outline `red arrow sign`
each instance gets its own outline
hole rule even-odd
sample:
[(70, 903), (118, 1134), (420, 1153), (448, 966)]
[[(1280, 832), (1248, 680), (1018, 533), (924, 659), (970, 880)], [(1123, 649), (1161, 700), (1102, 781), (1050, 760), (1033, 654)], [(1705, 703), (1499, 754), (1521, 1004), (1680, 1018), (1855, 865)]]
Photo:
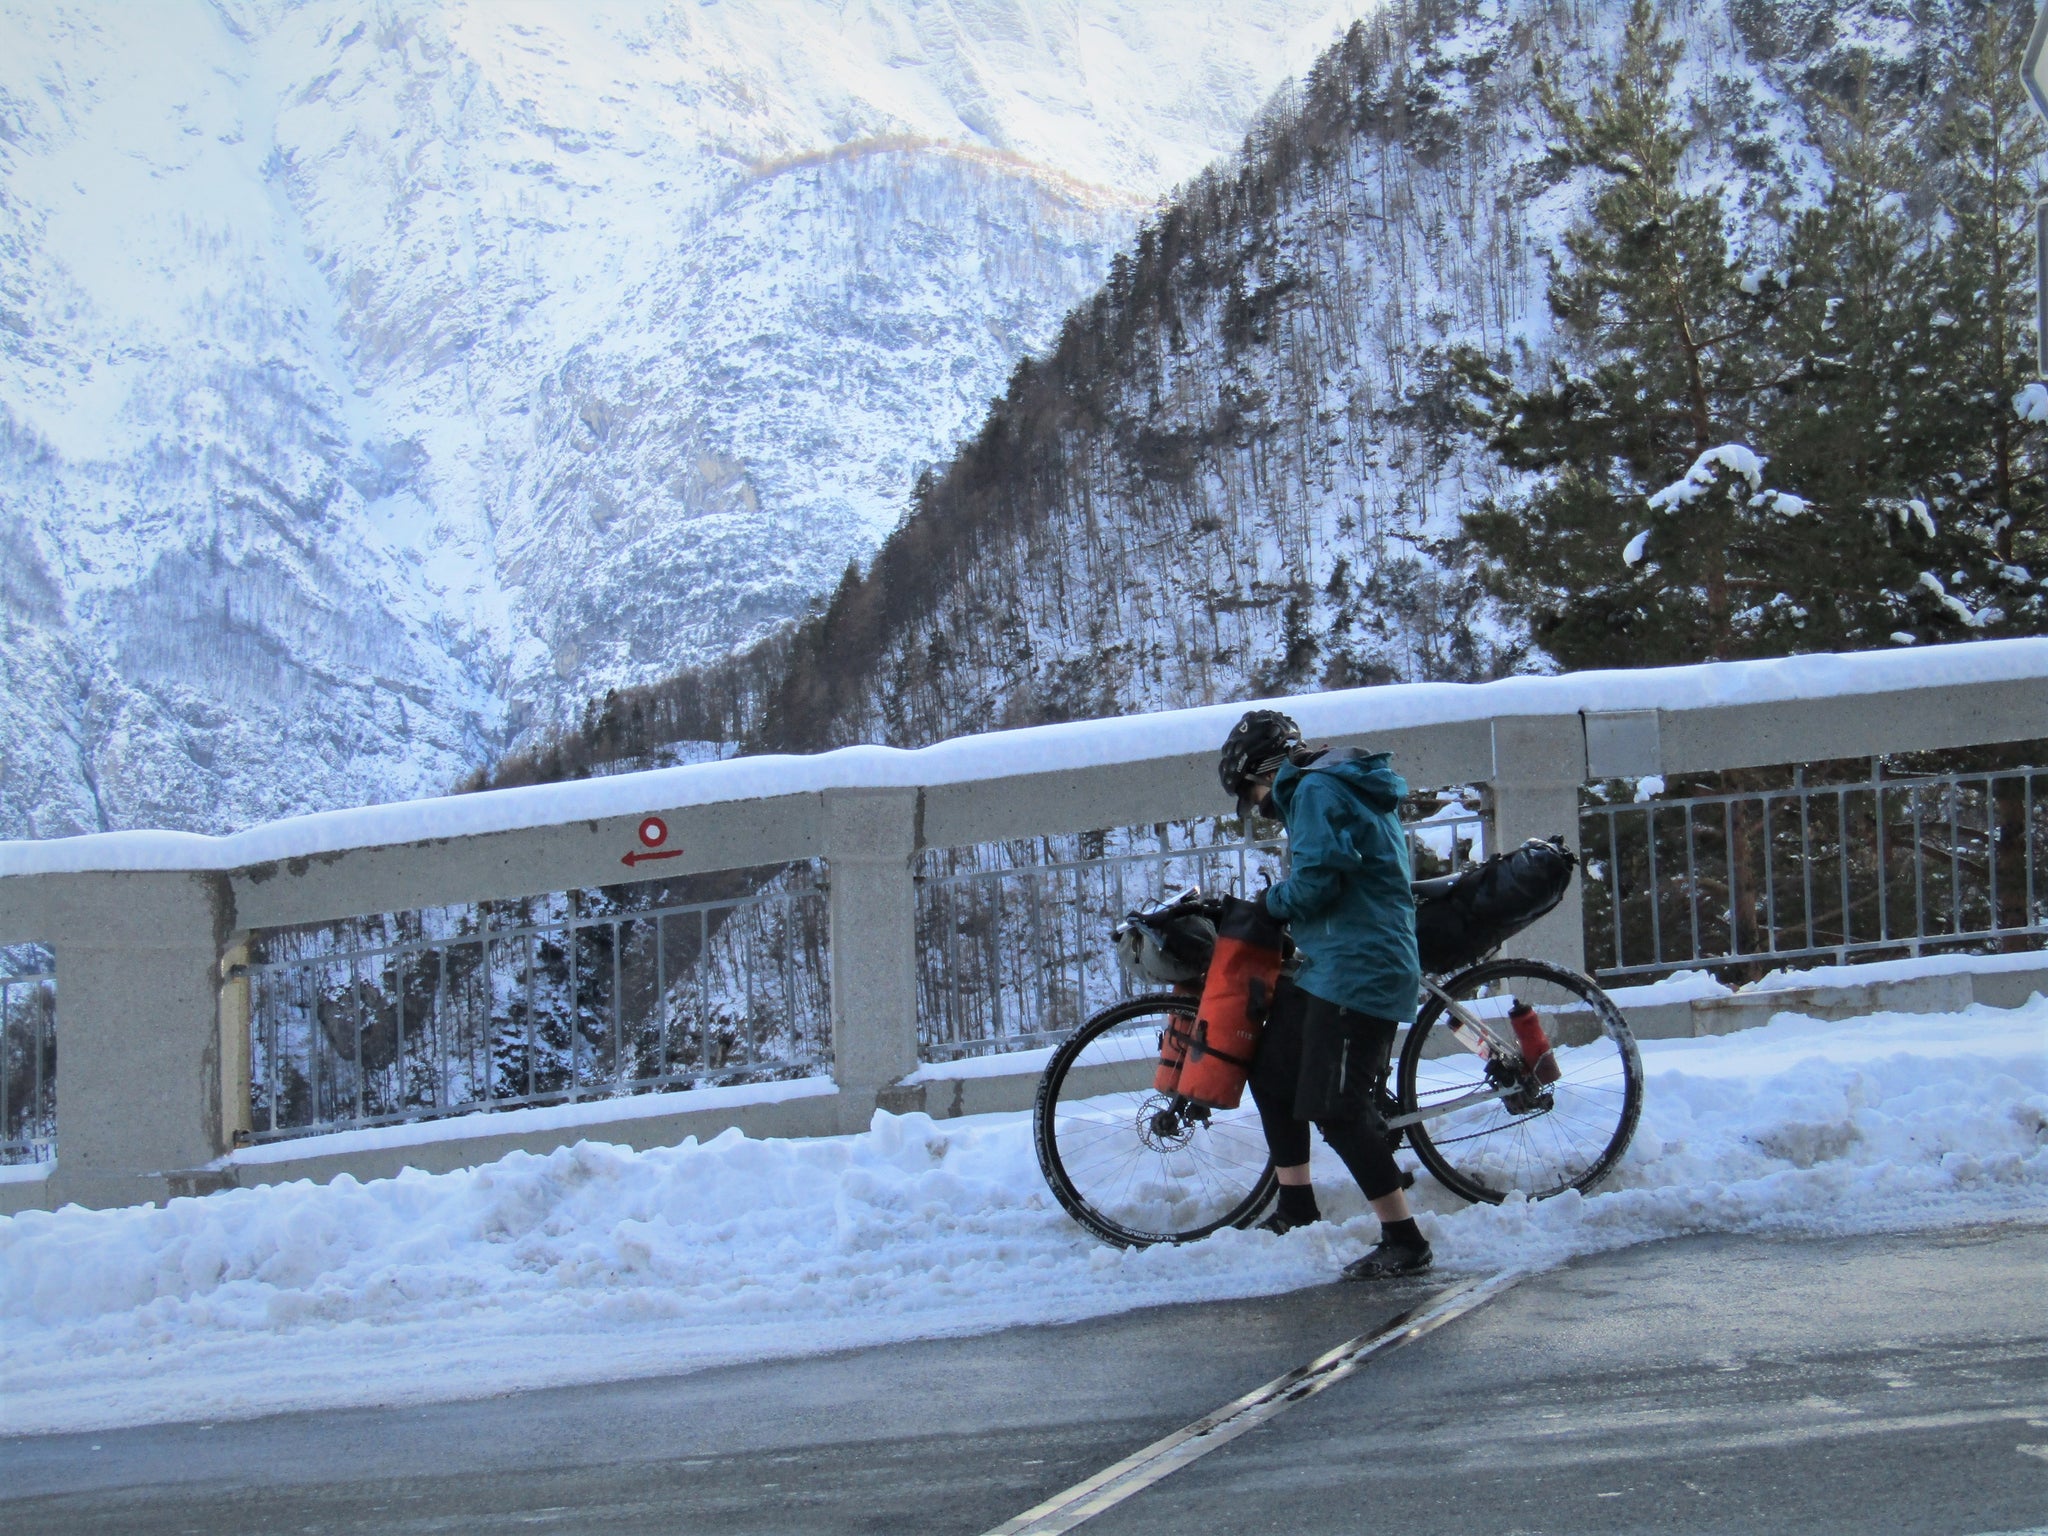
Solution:
[(634, 866), (643, 861), (680, 857), (683, 850), (677, 849), (659, 851), (632, 851), (622, 855), (621, 862), (629, 867)]

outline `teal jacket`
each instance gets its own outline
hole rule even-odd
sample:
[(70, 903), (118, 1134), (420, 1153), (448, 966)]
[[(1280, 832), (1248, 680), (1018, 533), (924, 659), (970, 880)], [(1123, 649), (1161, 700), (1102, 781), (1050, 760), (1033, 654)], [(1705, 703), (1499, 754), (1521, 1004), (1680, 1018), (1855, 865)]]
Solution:
[(1396, 813), (1408, 785), (1391, 767), (1388, 753), (1330, 750), (1306, 766), (1283, 765), (1275, 777), (1269, 803), (1287, 829), (1291, 868), (1290, 877), (1266, 890), (1264, 898), (1268, 912), (1287, 921), (1304, 960), (1295, 983), (1312, 996), (1383, 1019), (1413, 1020), (1420, 981), (1408, 847)]

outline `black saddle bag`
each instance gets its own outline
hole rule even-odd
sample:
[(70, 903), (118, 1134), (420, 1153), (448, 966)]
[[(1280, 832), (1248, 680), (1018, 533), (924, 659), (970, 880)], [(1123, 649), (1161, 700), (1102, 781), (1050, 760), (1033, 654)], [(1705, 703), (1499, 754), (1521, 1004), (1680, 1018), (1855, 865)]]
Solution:
[(1417, 901), (1416, 930), (1420, 963), (1425, 973), (1442, 974), (1473, 964), (1557, 906), (1568, 888), (1577, 860), (1559, 836), (1546, 841), (1532, 839), (1508, 853), (1497, 854), (1461, 873), (1447, 890)]

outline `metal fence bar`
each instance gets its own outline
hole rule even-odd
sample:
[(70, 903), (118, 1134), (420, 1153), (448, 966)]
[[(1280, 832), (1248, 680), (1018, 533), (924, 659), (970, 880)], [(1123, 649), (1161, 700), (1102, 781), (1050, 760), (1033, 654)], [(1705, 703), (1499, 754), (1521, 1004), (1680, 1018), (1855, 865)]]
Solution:
[(401, 956), (395, 963), (396, 984), (395, 989), (396, 1087), (401, 1100), (406, 1096), (406, 1067), (407, 1057), (405, 1029), (408, 959)]
[[(17, 1089), (11, 1079), (4, 1039), (0, 1039), (0, 1143), (10, 1150), (16, 1143), (11, 1134), (13, 1127), (12, 1115)], [(17, 984), (13, 977), (0, 978), (0, 1032), (4, 1032), (14, 1015), (13, 992)], [(41, 1057), (40, 1042), (32, 1037), (30, 1066), (31, 1074), (39, 1079)], [(40, 1081), (33, 1104), (41, 1104)]]
[(1773, 849), (1774, 841), (1771, 817), (1771, 796), (1767, 791), (1761, 798), (1760, 818), (1764, 856), (1763, 883), (1768, 937), (1764, 949), (1775, 950), (1778, 925), (1774, 858)]
[(1617, 839), (1617, 817), (1613, 808), (1609, 808), (1606, 814), (1609, 848), (1610, 915), (1617, 962), (1623, 958), (1623, 951), (1621, 867)]
[(1652, 963), (1661, 963), (1663, 955), (1661, 916), (1660, 884), (1657, 848), (1656, 809), (1653, 802), (1646, 810), (1646, 840), (1648, 856), (1648, 874), (1652, 931)]
[(2003, 927), (2003, 910), (1997, 865), (2000, 826), (1998, 817), (1995, 778), (1988, 774), (1985, 779), (1987, 894), (1990, 927), (1995, 931)]
[(1802, 880), (1802, 899), (1806, 947), (1810, 949), (1814, 946), (1814, 897), (1810, 824), (1810, 798), (1806, 791), (1803, 765), (1795, 771), (1801, 845), (1800, 864)]
[(757, 1061), (756, 1020), (755, 967), (752, 963), (753, 957), (753, 934), (743, 936), (743, 942), (746, 947), (745, 979), (746, 995), (745, 1021), (746, 1031), (746, 1065), (751, 1066)]
[(666, 919), (656, 917), (653, 921), (652, 938), (653, 949), (650, 1006), (653, 1011), (656, 1038), (654, 1044), (657, 1079), (665, 1085), (674, 1069), (670, 1028), (671, 1011), (669, 1006), (666, 955)]
[[(327, 1097), (325, 1080), (330, 1074), (325, 1071), (325, 1054), (320, 1048), (324, 1033), (318, 1024), (317, 1002), (309, 1001), (307, 1012), (307, 1043), (310, 1084), (310, 1107), (316, 1118), (322, 1116)], [(302, 976), (300, 980), (301, 990), (310, 993), (311, 976)]]
[(1849, 953), (1849, 790), (1835, 793), (1835, 831), (1841, 850), (1841, 953)]
[[(1962, 908), (1963, 892), (1960, 853), (1961, 824), (1959, 799), (1956, 785), (1952, 782), (1948, 787), (1946, 797), (1949, 814), (1949, 832), (1951, 933), (1960, 933), (1962, 929)], [(1995, 912), (1991, 926), (1996, 927)]]
[(353, 1097), (356, 1120), (360, 1120), (364, 1113), (363, 1095), (366, 1066), (364, 1058), (366, 1033), (364, 995), (360, 960), (353, 957), (349, 961), (351, 1013), (354, 1032), (353, 1041)]
[(2025, 860), (2026, 922), (2030, 925), (2036, 921), (2034, 833), (2033, 773), (2030, 769), (2024, 776), (2023, 848)]
[(569, 1038), (569, 1069), (568, 1074), (569, 1096), (573, 1103), (580, 1097), (582, 1078), (581, 1058), (583, 1041), (581, 979), (579, 962), (578, 925), (576, 921), (578, 905), (572, 892), (569, 903), (569, 919), (563, 931), (563, 942), (567, 979), (567, 1023)]
[(1914, 897), (1915, 931), (1912, 937), (1912, 954), (1919, 955), (1918, 940), (1926, 932), (1924, 835), (1922, 798), (1917, 788), (1907, 791), (1912, 812), (1914, 867)]
[(1693, 804), (1689, 799), (1685, 804), (1686, 883), (1690, 921), (1690, 933), (1693, 956), (1702, 953), (1699, 902), (1699, 886), (1696, 869), (1696, 827)]
[(1731, 953), (1741, 954), (1741, 945), (1735, 829), (1735, 800), (1731, 797), (1723, 800), (1724, 840), (1724, 864), (1726, 872), (1728, 920)]
[[(1005, 1034), (1003, 1014), (1003, 991), (999, 948), (991, 968), (993, 985), (988, 988), (990, 1007), (990, 1037), (1001, 1040)], [(997, 882), (992, 888), (992, 927), (998, 935), (1002, 930), (1002, 884)]]
[(454, 1056), (458, 1032), (451, 1022), (467, 1004), (458, 998), (458, 990), (467, 996), (459, 972), (451, 982), (450, 957), (454, 947), (451, 943), (439, 950), (434, 956), (434, 988), (427, 1026), (432, 1042), (436, 1108), (443, 1109), (455, 1098), (458, 1074)]
[(1873, 785), (1878, 907), (1878, 939), (1883, 942), (1891, 937), (1889, 910), (1889, 862), (1886, 843), (1885, 787), (1881, 777), (1881, 761), (1873, 760)]
[(49, 1079), (48, 1059), (54, 1052), (56, 976), (53, 972), (39, 976), (36, 985), (36, 1002), (37, 1034), (45, 1046), (35, 1052), (37, 1104), (45, 1107), (49, 1117), (49, 1145), (54, 1156), (54, 1143), (57, 1130), (56, 1119), (55, 1086)]
[[(534, 979), (536, 966), (537, 935), (529, 931), (521, 938), (521, 957), (523, 965), (523, 988), (517, 1004), (523, 1039), (523, 1060), (526, 1094), (530, 1097), (537, 1094), (538, 1046), (535, 1027), (536, 1016)], [(495, 1053), (487, 1050), (485, 1065), (486, 1100), (491, 1098), (496, 1078)], [(489, 969), (489, 949), (486, 945), (485, 964)]]
[(700, 909), (696, 915), (699, 932), (697, 956), (698, 964), (690, 989), (697, 1021), (698, 1049), (698, 1069), (707, 1073), (712, 1069), (711, 1020), (703, 976), (703, 970), (710, 952), (709, 913)]
[[(278, 1023), (274, 1012), (267, 1015), (268, 1035), (267, 1057), (269, 1080), (268, 1130), (275, 1131), (277, 1126), (280, 1086), (279, 1061)], [(261, 983), (264, 993), (274, 1001), (277, 986), (276, 979), (268, 975), (252, 978)]]
[[(13, 1102), (4, 1033), (13, 1015), (13, 978), (0, 976), (0, 1157), (15, 1144), (7, 1136), (12, 1127), (10, 1116)], [(41, 1051), (32, 1049), (32, 1057), (39, 1063)]]

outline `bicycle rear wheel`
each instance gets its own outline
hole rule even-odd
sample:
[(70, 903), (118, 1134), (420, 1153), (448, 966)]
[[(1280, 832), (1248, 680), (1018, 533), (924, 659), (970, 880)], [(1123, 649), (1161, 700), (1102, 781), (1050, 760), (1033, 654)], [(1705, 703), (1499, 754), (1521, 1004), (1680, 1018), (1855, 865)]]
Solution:
[(1154, 1089), (1153, 1078), (1162, 1032), (1173, 1016), (1191, 1023), (1196, 999), (1162, 993), (1113, 1005), (1088, 1020), (1056, 1050), (1038, 1086), (1034, 1110), (1034, 1139), (1041, 1170), (1062, 1207), (1093, 1234), (1122, 1247), (1191, 1242), (1227, 1227), (1248, 1225), (1272, 1198), (1275, 1184), (1262, 1127), (1248, 1094), (1238, 1110), (1201, 1111)]
[(1425, 1167), (1447, 1188), (1473, 1202), (1499, 1203), (1516, 1193), (1537, 1200), (1571, 1189), (1589, 1190), (1612, 1170), (1633, 1138), (1641, 1107), (1642, 1073), (1638, 1051), (1624, 1017), (1598, 985), (1580, 973), (1537, 960), (1504, 959), (1481, 963), (1437, 984), (1445, 994), (1512, 1043), (1507, 1017), (1516, 998), (1534, 1007), (1552, 1045), (1560, 1075), (1551, 1084), (1538, 1083), (1513, 1053), (1482, 1060), (1452, 1037), (1444, 1000), (1429, 993), (1400, 1055), (1398, 1098), (1403, 1115), (1495, 1090), (1497, 1095), (1410, 1125), (1408, 1138)]

